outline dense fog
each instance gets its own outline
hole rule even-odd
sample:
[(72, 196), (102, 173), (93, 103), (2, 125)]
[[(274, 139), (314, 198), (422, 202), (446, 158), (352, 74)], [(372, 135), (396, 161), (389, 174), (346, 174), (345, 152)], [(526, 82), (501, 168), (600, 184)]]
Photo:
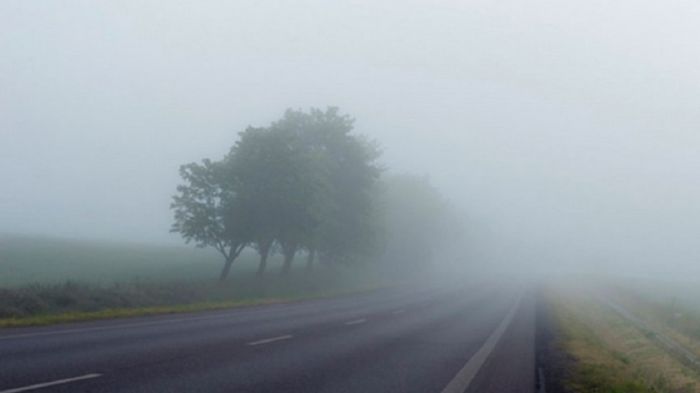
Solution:
[(180, 244), (182, 239), (168, 232), (173, 220), (169, 204), (179, 181), (178, 166), (204, 158), (221, 159), (247, 125), (264, 126), (280, 117), (286, 109), (335, 106), (356, 119), (355, 131), (376, 140), (383, 149), (382, 163), (390, 172), (426, 175), (461, 214), (463, 231), (437, 255), (467, 267), (501, 267), (519, 272), (554, 273), (576, 271), (691, 278), (700, 273), (700, 184), (698, 180), (700, 107), (700, 3), (685, 1), (425, 1), (215, 1), (194, 3), (158, 1), (89, 2), (85, 1), (37, 2), (5, 0), (0, 9), (0, 232)]

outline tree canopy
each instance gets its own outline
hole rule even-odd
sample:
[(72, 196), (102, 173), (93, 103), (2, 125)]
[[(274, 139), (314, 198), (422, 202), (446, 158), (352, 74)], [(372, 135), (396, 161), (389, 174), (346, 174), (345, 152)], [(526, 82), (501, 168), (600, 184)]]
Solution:
[(380, 195), (383, 231), (385, 235), (383, 256), (388, 263), (401, 263), (401, 270), (408, 272), (419, 272), (430, 266), (441, 247), (447, 246), (457, 238), (462, 228), (458, 219), (459, 215), (431, 183), (428, 177), (408, 174), (392, 174), (382, 178)]
[(285, 258), (283, 272), (288, 272), (298, 250), (305, 249), (312, 258), (317, 254), (324, 263), (350, 263), (371, 252), (377, 229), (374, 217), (374, 189), (381, 171), (377, 162), (380, 156), (379, 149), (364, 138), (352, 133), (354, 120), (335, 108), (312, 109), (308, 112), (288, 109), (281, 119), (266, 127), (250, 127), (239, 134), (239, 139), (223, 159), (215, 162), (204, 160), (201, 164), (193, 163), (182, 166), (180, 172), (185, 184), (179, 186), (173, 200), (175, 220), (172, 230), (181, 233), (186, 241), (195, 241), (199, 247), (212, 246), (225, 257), (221, 278), (225, 278), (232, 263), (244, 247), (253, 246), (260, 255), (259, 274), (263, 274), (271, 248), (277, 244)]

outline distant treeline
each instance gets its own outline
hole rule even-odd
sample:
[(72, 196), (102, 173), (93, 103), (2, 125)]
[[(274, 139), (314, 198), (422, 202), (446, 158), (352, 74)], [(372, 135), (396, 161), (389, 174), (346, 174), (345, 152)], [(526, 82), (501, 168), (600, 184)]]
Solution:
[(239, 138), (225, 157), (217, 161), (206, 159), (201, 162), (183, 165), (179, 170), (184, 183), (178, 187), (172, 203), (175, 220), (172, 230), (200, 247), (213, 247), (225, 258), (220, 280), (227, 278), (231, 266), (245, 247), (253, 247), (260, 257), (257, 275), (262, 276), (266, 270), (268, 257), (277, 251), (284, 256), (283, 273), (288, 273), (297, 254), (302, 253), (306, 256), (306, 265), (310, 270), (316, 261), (326, 265), (358, 263), (391, 259), (388, 252), (407, 257), (397, 250), (416, 250), (409, 259), (429, 259), (436, 240), (443, 236), (446, 223), (446, 205), (439, 194), (424, 178), (406, 175), (387, 177), (382, 175), (383, 170), (378, 161), (382, 153), (377, 144), (352, 132), (354, 119), (340, 113), (337, 109), (287, 110), (282, 118), (266, 127), (249, 127), (239, 134)]

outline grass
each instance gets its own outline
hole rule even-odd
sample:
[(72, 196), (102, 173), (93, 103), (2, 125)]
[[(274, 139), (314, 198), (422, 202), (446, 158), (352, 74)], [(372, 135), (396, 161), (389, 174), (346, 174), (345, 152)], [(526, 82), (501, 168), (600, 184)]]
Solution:
[(230, 279), (221, 285), (216, 280), (222, 263), (220, 257), (212, 251), (175, 246), (159, 246), (23, 237), (6, 237), (0, 237), (0, 327), (39, 325), (86, 320), (208, 310), (324, 297), (374, 289), (385, 285), (383, 278), (367, 269), (320, 266), (309, 272), (304, 269), (302, 261), (297, 261), (298, 267), (287, 277), (279, 276), (280, 258), (271, 259), (269, 273), (262, 279), (254, 278), (256, 262), (253, 254), (244, 255), (232, 270)]
[[(203, 280), (216, 278), (221, 265), (221, 258), (215, 251), (182, 245), (151, 245), (145, 244), (63, 239), (37, 237), (0, 235), (0, 288), (14, 287), (38, 283), (42, 284), (62, 282), (68, 280), (102, 285), (133, 280), (149, 281), (156, 280), (160, 282), (188, 280)], [(255, 266), (255, 257), (251, 252), (241, 256), (232, 270), (232, 276), (253, 270)], [(278, 258), (270, 262), (274, 270), (279, 264)]]
[(626, 283), (614, 287), (613, 293), (617, 300), (656, 329), (669, 336), (700, 356), (700, 301), (700, 284), (690, 288), (681, 285), (645, 284), (632, 285)]
[(350, 291), (326, 292), (328, 293), (291, 296), (280, 298), (264, 298), (240, 300), (219, 301), (183, 304), (168, 306), (141, 307), (131, 308), (113, 308), (96, 311), (75, 311), (52, 314), (43, 314), (21, 317), (0, 318), (0, 328), (10, 328), (34, 326), (42, 326), (63, 323), (108, 319), (146, 316), (181, 313), (207, 311), (274, 304), (289, 303), (297, 301), (326, 298), (368, 291), (375, 288), (366, 288)]
[(564, 384), (570, 392), (605, 392), (609, 393), (626, 392), (638, 393), (655, 392), (666, 392), (681, 393), (700, 392), (700, 377), (667, 353), (641, 331), (613, 311), (591, 297), (586, 292), (570, 289), (550, 288), (547, 293), (547, 307), (556, 325), (556, 345), (574, 361), (568, 372)]

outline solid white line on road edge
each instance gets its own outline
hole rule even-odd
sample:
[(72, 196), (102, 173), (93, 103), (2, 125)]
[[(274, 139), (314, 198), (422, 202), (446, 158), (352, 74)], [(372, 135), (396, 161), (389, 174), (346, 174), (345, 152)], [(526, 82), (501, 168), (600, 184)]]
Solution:
[(365, 323), (367, 320), (363, 318), (361, 319), (359, 319), (345, 322), (345, 325), (353, 325)]
[(246, 345), (253, 346), (270, 343), (283, 340), (291, 339), (294, 336), (290, 335), (284, 335), (280, 336), (264, 339), (259, 340), (251, 342), (250, 342)]
[(81, 376), (42, 383), (27, 386), (23, 387), (0, 391), (0, 393), (16, 393), (29, 391), (63, 384), (101, 377), (101, 374), (94, 373), (92, 374), (88, 374)]
[(465, 392), (481, 367), (493, 350), (503, 335), (505, 331), (510, 324), (520, 304), (523, 295), (521, 295), (495, 330), (491, 334), (480, 348), (441, 392), (442, 393), (461, 393)]
[(391, 313), (395, 315), (403, 313), (406, 311), (402, 309), (398, 309), (400, 310), (396, 310)]

